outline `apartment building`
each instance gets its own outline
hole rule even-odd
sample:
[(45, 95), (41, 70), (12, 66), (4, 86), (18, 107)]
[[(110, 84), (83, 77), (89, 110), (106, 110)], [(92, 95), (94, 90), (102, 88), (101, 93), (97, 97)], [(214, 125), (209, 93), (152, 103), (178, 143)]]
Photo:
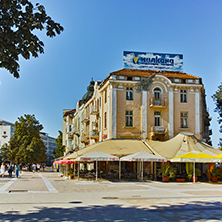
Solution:
[(56, 144), (55, 138), (49, 136), (49, 134), (44, 132), (40, 132), (40, 136), (45, 145), (47, 149), (46, 151), (47, 159), (46, 161), (47, 165), (51, 166), (53, 161), (54, 160), (53, 155), (54, 152), (57, 147), (57, 142)]
[(81, 149), (88, 145), (110, 139), (144, 139), (165, 141), (172, 138), (181, 132), (187, 132), (194, 133), (197, 138), (207, 143), (211, 144), (210, 137), (211, 131), (209, 130), (210, 120), (206, 107), (204, 86), (200, 77), (188, 74), (181, 71), (161, 70), (152, 70), (125, 68), (111, 73), (102, 81), (91, 81), (87, 89), (88, 91), (78, 103), (75, 110), (64, 110), (63, 128), (64, 136), (64, 140), (63, 144), (67, 146), (67, 152)]
[(15, 127), (15, 125), (14, 124), (7, 121), (1, 120), (0, 121), (0, 147), (6, 143), (8, 144), (9, 141), (12, 137), (14, 133)]

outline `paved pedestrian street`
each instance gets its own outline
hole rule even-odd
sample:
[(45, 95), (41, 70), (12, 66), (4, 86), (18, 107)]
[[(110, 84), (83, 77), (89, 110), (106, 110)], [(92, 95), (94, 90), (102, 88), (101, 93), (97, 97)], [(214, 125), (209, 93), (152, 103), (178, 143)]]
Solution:
[(222, 221), (222, 184), (202, 183), (177, 183), (147, 182), (119, 182), (101, 181), (71, 180), (66, 179), (56, 172), (52, 172), (48, 171), (39, 173), (23, 172), (19, 178), (7, 178), (9, 177), (0, 178), (0, 221), (119, 221), (210, 221)]

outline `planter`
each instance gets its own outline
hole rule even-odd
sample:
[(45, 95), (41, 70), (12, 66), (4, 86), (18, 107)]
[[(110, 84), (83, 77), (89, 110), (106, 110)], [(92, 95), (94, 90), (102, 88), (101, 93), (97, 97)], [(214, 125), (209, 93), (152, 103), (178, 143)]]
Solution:
[[(195, 177), (195, 182), (197, 182), (197, 177)], [(192, 183), (193, 181), (193, 176), (192, 178)]]
[(213, 183), (217, 183), (218, 182), (218, 178), (216, 177), (212, 177), (211, 180)]
[(169, 182), (169, 177), (163, 177), (163, 182)]
[(182, 179), (183, 178), (179, 179), (177, 177), (176, 181), (179, 182), (185, 182), (185, 179), (184, 178)]

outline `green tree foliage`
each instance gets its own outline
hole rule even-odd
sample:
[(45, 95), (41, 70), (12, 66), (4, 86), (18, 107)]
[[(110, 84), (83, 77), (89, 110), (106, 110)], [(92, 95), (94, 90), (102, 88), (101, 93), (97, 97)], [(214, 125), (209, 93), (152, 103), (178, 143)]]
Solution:
[(62, 137), (63, 133), (60, 131), (58, 131), (59, 133), (58, 137), (55, 139), (57, 144), (58, 144), (58, 145), (53, 154), (53, 156), (55, 159), (63, 156), (65, 151), (65, 147), (66, 146), (62, 145)]
[(60, 34), (64, 29), (60, 24), (53, 21), (47, 14), (44, 6), (38, 3), (34, 6), (29, 0), (1, 0), (0, 3), (0, 67), (7, 69), (14, 77), (19, 78), (19, 63), (18, 63), (20, 55), (27, 60), (30, 59), (30, 56), (37, 57), (40, 53), (44, 53), (44, 45), (42, 41), (38, 38), (36, 34), (36, 29), (41, 31), (46, 30), (46, 35), (50, 37), (56, 36), (56, 34)]
[(43, 128), (43, 127), (35, 117), (36, 116), (32, 115), (27, 114), (18, 118), (18, 121), (15, 122), (15, 129), (13, 137), (10, 139), (9, 144), (9, 148), (8, 157), (10, 161), (18, 162), (23, 163), (44, 162), (47, 158), (46, 153), (46, 148), (41, 138), (40, 137), (40, 132)]
[(5, 162), (8, 161), (10, 155), (10, 151), (9, 147), (7, 143), (6, 143), (4, 144), (3, 144), (0, 150), (0, 157), (1, 161)]
[[(218, 121), (219, 125), (220, 123), (220, 133), (222, 133), (222, 82), (221, 85), (218, 86), (218, 89), (212, 97), (215, 103), (216, 107), (214, 111), (218, 113), (219, 114)], [(220, 138), (219, 145), (222, 146), (222, 138)]]

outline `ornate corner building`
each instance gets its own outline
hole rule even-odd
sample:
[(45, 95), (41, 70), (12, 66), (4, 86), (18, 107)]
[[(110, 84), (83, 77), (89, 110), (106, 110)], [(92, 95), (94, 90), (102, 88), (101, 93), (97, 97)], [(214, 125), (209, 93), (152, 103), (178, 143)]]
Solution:
[(63, 143), (66, 147), (66, 154), (79, 150), (89, 145), (109, 139), (135, 139), (142, 140), (144, 139), (165, 141), (172, 138), (181, 132), (189, 132), (194, 133), (197, 138), (211, 145), (210, 136), (213, 133), (209, 130), (210, 122), (210, 118), (206, 106), (204, 86), (200, 77), (176, 71), (163, 71), (135, 69), (128, 68), (119, 70), (111, 73), (102, 81), (91, 81), (87, 88), (87, 92), (77, 104), (75, 109), (63, 110)]

